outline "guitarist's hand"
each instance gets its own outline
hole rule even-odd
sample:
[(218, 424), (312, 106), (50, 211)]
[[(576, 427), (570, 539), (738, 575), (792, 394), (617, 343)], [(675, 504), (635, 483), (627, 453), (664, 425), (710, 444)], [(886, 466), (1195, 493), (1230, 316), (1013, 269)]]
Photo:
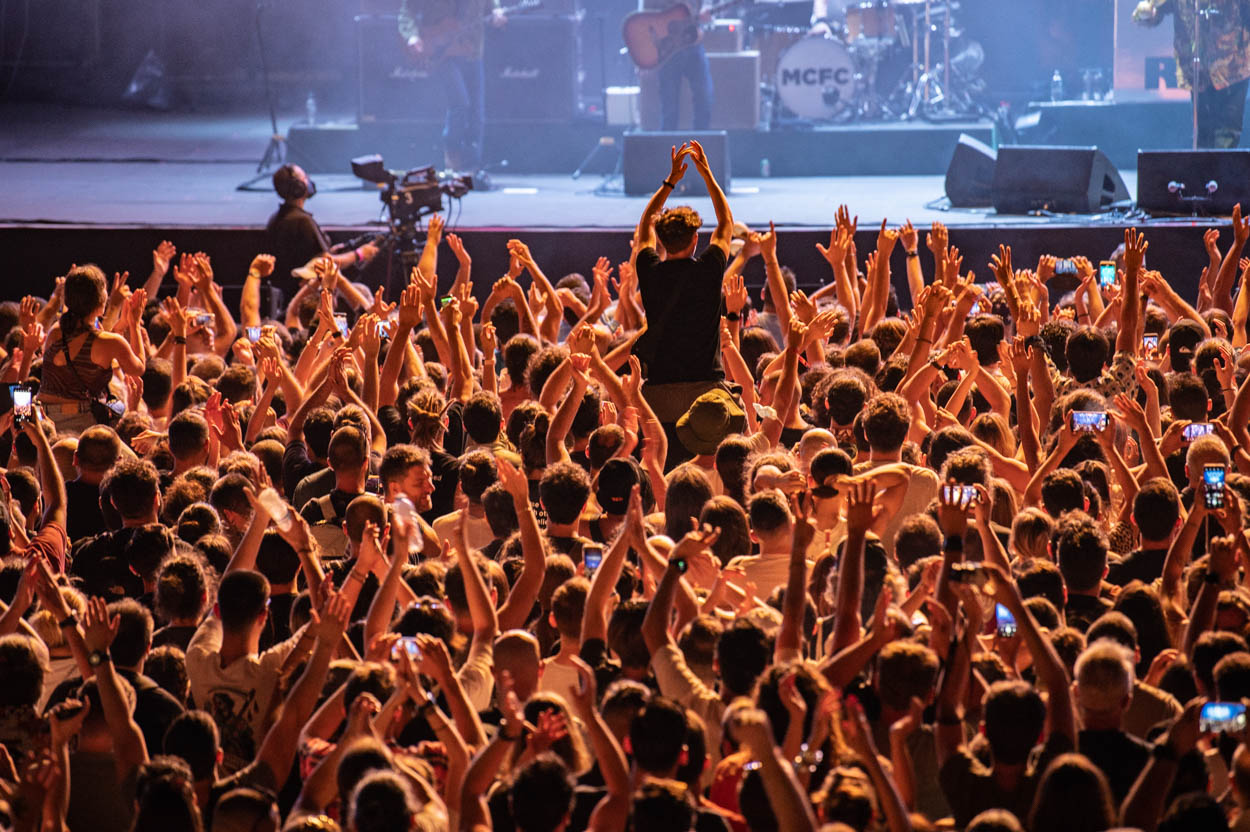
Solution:
[(425, 49), (424, 44), (420, 37), (415, 35), (407, 41), (407, 48), (414, 56), (423, 56)]
[(675, 184), (681, 180), (687, 169), (687, 165), (684, 160), (684, 157), (692, 153), (689, 143), (684, 143), (680, 148), (676, 147), (672, 147), (671, 158), (671, 170), (668, 182)]

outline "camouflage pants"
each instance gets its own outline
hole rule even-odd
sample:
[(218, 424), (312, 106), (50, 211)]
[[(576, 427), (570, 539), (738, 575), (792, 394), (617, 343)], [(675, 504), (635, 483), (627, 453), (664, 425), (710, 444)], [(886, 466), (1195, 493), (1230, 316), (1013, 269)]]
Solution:
[(1208, 87), (1198, 93), (1198, 145), (1204, 148), (1234, 148), (1238, 146), (1241, 138), (1247, 88), (1250, 78), (1233, 84), (1219, 91)]

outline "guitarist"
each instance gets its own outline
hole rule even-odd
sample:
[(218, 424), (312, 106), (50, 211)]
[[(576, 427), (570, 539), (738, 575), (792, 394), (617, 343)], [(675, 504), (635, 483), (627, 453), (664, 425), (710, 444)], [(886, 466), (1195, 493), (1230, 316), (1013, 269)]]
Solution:
[(498, 0), (402, 0), (399, 16), (399, 31), (415, 58), (431, 61), (430, 80), (446, 90), (447, 108), (444, 132), (445, 165), (452, 170), (476, 172), (481, 167), (485, 112), (484, 66), (483, 62), (484, 20), (488, 18), (492, 26), (504, 26), (507, 21)]
[[(693, 130), (706, 130), (710, 125), (714, 89), (708, 58), (704, 47), (701, 42), (676, 53), (657, 70), (662, 112), (661, 117), (661, 129), (667, 131), (678, 130), (680, 95), (682, 80), (688, 81), (692, 94)], [(676, 5), (672, 0), (640, 0), (640, 10), (661, 11)], [(691, 10), (693, 21), (706, 22), (706, 16), (702, 14), (702, 0), (679, 0)]]

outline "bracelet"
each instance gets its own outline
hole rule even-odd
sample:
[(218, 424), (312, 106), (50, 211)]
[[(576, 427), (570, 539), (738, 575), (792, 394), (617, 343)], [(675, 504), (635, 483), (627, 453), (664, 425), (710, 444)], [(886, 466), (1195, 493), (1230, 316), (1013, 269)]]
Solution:
[(932, 339), (918, 338), (917, 339), (917, 343), (926, 343), (932, 345), (933, 343)]
[(63, 629), (72, 626), (76, 626), (79, 620), (75, 614), (72, 612), (63, 619), (58, 622), (58, 628)]
[(662, 181), (662, 185), (674, 190), (676, 186), (675, 183), (671, 183), (666, 179)]
[(730, 312), (725, 314), (726, 320), (733, 322), (737, 322), (741, 320), (741, 314), (738, 312)]
[(362, 573), (355, 569), (352, 569), (349, 574), (349, 579), (354, 578), (359, 579), (362, 583), (368, 578), (368, 572)]
[(357, 266), (358, 265), (363, 262), (363, 257), (361, 253), (361, 249), (359, 247), (354, 250), (354, 255)]
[(916, 258), (919, 256), (918, 249), (911, 251), (906, 251), (907, 258)]
[(173, 336), (173, 343), (176, 345), (187, 345), (187, 338), (184, 336)]

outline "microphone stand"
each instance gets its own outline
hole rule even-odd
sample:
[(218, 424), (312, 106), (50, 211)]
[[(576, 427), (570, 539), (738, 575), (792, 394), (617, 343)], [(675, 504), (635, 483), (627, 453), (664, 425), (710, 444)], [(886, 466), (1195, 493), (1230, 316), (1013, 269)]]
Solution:
[(261, 0), (256, 5), (255, 30), (259, 50), (261, 70), (271, 127), (271, 137), (256, 170), (256, 175), (236, 187), (240, 191), (248, 190), (254, 185), (268, 177), (271, 167), (281, 167), (286, 162), (286, 137), (280, 133), (277, 122), (276, 111), (270, 79), (261, 17), (268, 4), (267, 0)]

